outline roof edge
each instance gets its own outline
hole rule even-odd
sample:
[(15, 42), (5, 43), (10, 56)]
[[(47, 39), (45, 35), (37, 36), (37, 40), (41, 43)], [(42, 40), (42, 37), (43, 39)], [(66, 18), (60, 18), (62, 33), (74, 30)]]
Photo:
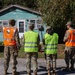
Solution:
[(33, 13), (34, 14), (36, 14), (41, 16), (42, 14), (39, 12), (31, 9), (27, 7), (25, 7), (18, 5), (12, 5), (12, 4), (0, 10), (0, 13), (9, 9), (13, 7), (14, 7), (25, 10)]

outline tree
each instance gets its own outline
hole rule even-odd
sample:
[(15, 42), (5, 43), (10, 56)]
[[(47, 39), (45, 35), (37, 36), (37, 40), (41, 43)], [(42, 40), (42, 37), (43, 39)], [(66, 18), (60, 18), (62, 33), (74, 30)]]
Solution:
[(74, 22), (75, 22), (75, 0), (38, 0), (38, 4), (40, 12), (42, 13), (43, 21), (47, 23), (47, 25), (49, 25), (53, 27), (54, 31), (58, 33), (59, 35), (59, 39), (61, 43), (63, 40), (63, 38), (65, 30), (65, 26), (66, 22), (70, 20)]
[(68, 5), (68, 0), (38, 0), (39, 9), (43, 16), (42, 16), (45, 23), (46, 21), (47, 25), (52, 25), (53, 26), (56, 21), (60, 19), (63, 19), (64, 21), (64, 11), (66, 7), (67, 3)]
[(3, 2), (4, 6), (3, 7), (7, 6), (12, 4), (16, 4), (28, 7), (34, 9), (38, 8), (37, 7), (37, 0), (3, 0)]
[(0, 0), (0, 10), (3, 6), (3, 4), (2, 0)]

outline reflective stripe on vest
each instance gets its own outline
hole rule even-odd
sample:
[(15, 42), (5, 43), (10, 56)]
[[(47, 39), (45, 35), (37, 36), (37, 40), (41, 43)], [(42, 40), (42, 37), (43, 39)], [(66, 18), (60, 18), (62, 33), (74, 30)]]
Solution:
[(37, 42), (25, 42), (25, 44), (37, 44)]
[(75, 42), (75, 40), (68, 40), (68, 42)]
[(25, 48), (37, 48), (37, 46), (25, 46)]
[[(57, 48), (57, 44), (46, 44), (46, 50), (56, 50)], [(52, 46), (53, 46), (53, 47), (52, 48)], [(49, 48), (48, 49), (48, 47), (49, 47)]]
[(56, 47), (54, 48), (46, 48), (46, 50), (54, 50), (58, 48)]
[[(34, 44), (34, 45), (38, 43), (36, 42), (25, 42), (25, 44)], [(25, 48), (37, 48), (37, 46), (25, 46)]]
[(57, 46), (57, 44), (46, 44), (46, 46), (55, 46), (53, 45)]
[(4, 38), (4, 40), (14, 40), (14, 38)]

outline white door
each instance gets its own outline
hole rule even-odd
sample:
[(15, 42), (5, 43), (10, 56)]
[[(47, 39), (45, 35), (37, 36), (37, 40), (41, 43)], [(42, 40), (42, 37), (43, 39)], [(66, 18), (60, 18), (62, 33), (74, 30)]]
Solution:
[(17, 26), (19, 33), (20, 38), (22, 38), (25, 31), (25, 20), (18, 20), (17, 22)]

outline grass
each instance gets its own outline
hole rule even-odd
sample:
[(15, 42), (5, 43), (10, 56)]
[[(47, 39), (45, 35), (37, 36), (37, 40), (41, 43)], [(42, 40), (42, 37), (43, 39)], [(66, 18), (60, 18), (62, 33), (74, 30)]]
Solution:
[[(59, 44), (58, 47), (58, 54), (57, 54), (59, 59), (63, 59), (64, 57), (64, 44)], [(20, 58), (25, 58), (25, 54), (24, 49), (22, 46), (19, 51), (18, 56)], [(38, 52), (38, 57), (40, 58), (44, 58), (44, 52)], [(0, 58), (3, 58), (3, 52), (0, 52)]]
[[(22, 46), (20, 50), (19, 49), (18, 57), (20, 58), (24, 58), (25, 56), (24, 48)], [(39, 58), (43, 58), (44, 57), (44, 53), (42, 52), (38, 52), (38, 56)]]
[(64, 58), (65, 54), (64, 56), (64, 48), (65, 48), (64, 44), (58, 44), (58, 55), (57, 53), (58, 57), (59, 58), (61, 59)]
[(0, 52), (0, 58), (3, 58), (3, 52)]
[(24, 48), (22, 46), (19, 51), (18, 56), (20, 58), (24, 58), (25, 56)]

